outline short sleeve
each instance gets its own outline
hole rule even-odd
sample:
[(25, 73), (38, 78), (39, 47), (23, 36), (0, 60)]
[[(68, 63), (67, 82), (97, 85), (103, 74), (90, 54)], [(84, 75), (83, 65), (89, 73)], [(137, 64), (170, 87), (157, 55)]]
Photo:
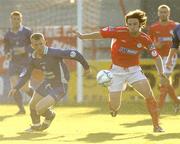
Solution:
[(154, 58), (157, 58), (159, 55), (152, 40), (150, 37), (148, 39), (147, 37), (146, 44), (147, 50), (150, 55)]
[(119, 34), (116, 28), (110, 26), (100, 29), (100, 33), (103, 38), (116, 38), (120, 35)]

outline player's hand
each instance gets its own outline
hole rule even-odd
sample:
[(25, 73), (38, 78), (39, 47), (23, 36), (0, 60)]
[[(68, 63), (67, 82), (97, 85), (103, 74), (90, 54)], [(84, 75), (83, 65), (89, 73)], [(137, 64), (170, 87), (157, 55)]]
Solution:
[(166, 65), (167, 69), (171, 69), (173, 65), (171, 60), (168, 60), (166, 63)]
[(86, 69), (88, 70), (84, 70), (84, 76), (87, 78), (92, 78), (92, 74), (91, 69)]
[(72, 33), (77, 37), (81, 39), (83, 39), (83, 36), (80, 32), (76, 31)]
[(18, 90), (17, 92), (17, 89), (14, 89), (14, 88), (10, 90), (8, 94), (8, 97), (11, 97), (17, 94)]

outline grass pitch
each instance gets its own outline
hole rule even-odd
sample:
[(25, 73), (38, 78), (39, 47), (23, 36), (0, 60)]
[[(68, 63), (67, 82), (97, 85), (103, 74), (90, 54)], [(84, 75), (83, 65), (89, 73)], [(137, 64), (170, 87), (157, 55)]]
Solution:
[(29, 126), (30, 122), (28, 107), (26, 105), (27, 115), (17, 116), (12, 115), (17, 111), (16, 105), (0, 105), (0, 144), (85, 144), (85, 143), (89, 144), (93, 143), (100, 144), (162, 144), (176, 144), (180, 143), (180, 115), (174, 115), (173, 112), (172, 105), (168, 104), (162, 113), (161, 118), (161, 123), (162, 127), (167, 131), (163, 133), (153, 133), (152, 130), (151, 120), (150, 117), (146, 111), (143, 103), (127, 103), (122, 105), (120, 112), (117, 117), (113, 118), (109, 115), (107, 105), (91, 106), (78, 105), (74, 106), (64, 106), (64, 105), (56, 107), (55, 110), (57, 115), (50, 128), (45, 131), (41, 133), (27, 133), (23, 131)]

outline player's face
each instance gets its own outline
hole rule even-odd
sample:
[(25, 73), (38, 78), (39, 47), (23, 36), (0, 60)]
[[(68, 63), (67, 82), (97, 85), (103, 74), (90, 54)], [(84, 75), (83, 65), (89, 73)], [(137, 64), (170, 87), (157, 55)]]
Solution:
[(44, 48), (46, 43), (44, 38), (42, 38), (38, 40), (32, 39), (31, 40), (31, 45), (34, 50), (38, 52), (41, 52)]
[(163, 21), (167, 21), (169, 19), (170, 13), (167, 8), (162, 8), (158, 10), (158, 15), (160, 20)]
[(22, 21), (22, 17), (21, 17), (17, 15), (12, 15), (11, 18), (11, 23), (13, 27), (17, 27), (20, 26), (20, 25)]
[(140, 28), (140, 24), (138, 19), (136, 18), (129, 18), (127, 21), (127, 25), (129, 30), (131, 33), (135, 33), (139, 32)]

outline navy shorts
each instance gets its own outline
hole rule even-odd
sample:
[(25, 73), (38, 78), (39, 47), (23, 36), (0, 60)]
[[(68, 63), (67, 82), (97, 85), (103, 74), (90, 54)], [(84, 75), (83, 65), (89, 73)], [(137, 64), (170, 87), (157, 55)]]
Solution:
[(37, 93), (44, 97), (46, 97), (48, 95), (52, 96), (55, 100), (56, 101), (57, 101), (61, 100), (64, 96), (66, 92), (65, 91), (64, 85), (62, 84), (55, 85), (51, 85), (49, 82), (45, 81), (44, 80), (36, 90)]

